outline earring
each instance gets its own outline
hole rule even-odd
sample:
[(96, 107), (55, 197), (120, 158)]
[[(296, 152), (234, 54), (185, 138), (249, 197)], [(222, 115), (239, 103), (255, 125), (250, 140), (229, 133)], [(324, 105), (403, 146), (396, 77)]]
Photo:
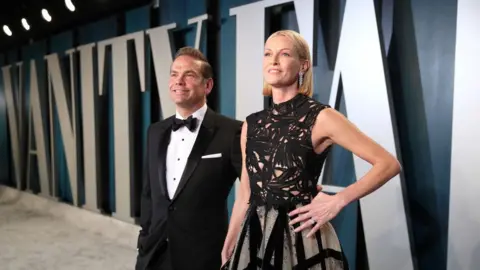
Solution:
[(303, 82), (304, 73), (301, 71), (299, 74), (299, 86), (302, 86)]

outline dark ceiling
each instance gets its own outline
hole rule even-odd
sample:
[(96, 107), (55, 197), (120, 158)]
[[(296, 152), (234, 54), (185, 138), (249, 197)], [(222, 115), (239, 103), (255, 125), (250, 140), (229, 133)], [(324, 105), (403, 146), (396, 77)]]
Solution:
[[(153, 2), (150, 0), (70, 0), (75, 6), (75, 11), (73, 12), (66, 8), (65, 0), (4, 0), (0, 9), (0, 52), (11, 49), (17, 48), (36, 40), (44, 38), (57, 33), (83, 25), (87, 23), (107, 17), (135, 7), (142, 6)], [(41, 12), (43, 8), (47, 9), (52, 18), (51, 22), (44, 21)], [(26, 19), (30, 26), (29, 32), (23, 28), (21, 21), (22, 17)], [(4, 24), (8, 26), (12, 32), (12, 36), (6, 35), (3, 29)]]

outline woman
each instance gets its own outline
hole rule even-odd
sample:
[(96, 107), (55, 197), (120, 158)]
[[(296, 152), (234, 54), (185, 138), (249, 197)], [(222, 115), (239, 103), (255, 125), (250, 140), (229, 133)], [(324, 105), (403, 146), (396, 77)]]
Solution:
[[(263, 65), (264, 85), (264, 95), (271, 95), (274, 105), (269, 109), (249, 115), (243, 127), (241, 140), (243, 163), (240, 191), (235, 202), (228, 232), (222, 253), (223, 269), (235, 270), (241, 269), (348, 269), (348, 265), (333, 227), (329, 222), (348, 204), (363, 197), (380, 187), (400, 171), (400, 165), (394, 157), (360, 131), (341, 114), (333, 109), (312, 99), (312, 79), (311, 60), (308, 44), (297, 32), (287, 30), (274, 33), (266, 40)], [(316, 184), (327, 154), (334, 143), (340, 145), (373, 165), (372, 169), (358, 181), (335, 195), (328, 195), (317, 191)]]

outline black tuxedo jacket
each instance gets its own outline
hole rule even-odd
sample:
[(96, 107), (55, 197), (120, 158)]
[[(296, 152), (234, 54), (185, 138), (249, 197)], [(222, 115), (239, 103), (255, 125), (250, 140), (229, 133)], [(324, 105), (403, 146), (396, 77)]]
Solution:
[[(166, 186), (166, 155), (174, 116), (149, 126), (147, 142), (147, 155), (145, 165), (146, 174), (143, 183), (141, 201), (141, 216), (140, 221), (141, 229), (138, 240), (138, 255), (136, 265), (137, 270), (163, 269), (168, 270), (202, 270), (219, 269), (221, 265), (221, 252), (228, 227), (227, 197), (235, 181), (240, 175), (242, 162), (240, 146), (241, 122), (223, 116), (207, 108), (207, 110), (174, 197), (170, 200)], [(220, 158), (202, 159), (203, 155), (222, 153)]]

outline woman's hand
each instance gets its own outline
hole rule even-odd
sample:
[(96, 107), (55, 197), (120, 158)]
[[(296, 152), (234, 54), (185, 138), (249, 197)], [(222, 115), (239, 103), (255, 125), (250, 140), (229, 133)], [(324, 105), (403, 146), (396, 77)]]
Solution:
[(297, 217), (291, 220), (290, 225), (297, 224), (295, 223), (304, 222), (299, 227), (295, 229), (295, 233), (306, 229), (311, 228), (310, 232), (308, 233), (307, 237), (311, 237), (323, 225), (331, 220), (338, 215), (338, 214), (345, 205), (343, 201), (340, 196), (334, 195), (330, 195), (320, 192), (312, 201), (310, 204), (298, 208), (290, 212), (289, 215), (291, 217), (298, 215)]
[(224, 246), (221, 253), (222, 264), (222, 268), (229, 259), (232, 255), (234, 250), (234, 244), (230, 244), (226, 242), (224, 245)]

